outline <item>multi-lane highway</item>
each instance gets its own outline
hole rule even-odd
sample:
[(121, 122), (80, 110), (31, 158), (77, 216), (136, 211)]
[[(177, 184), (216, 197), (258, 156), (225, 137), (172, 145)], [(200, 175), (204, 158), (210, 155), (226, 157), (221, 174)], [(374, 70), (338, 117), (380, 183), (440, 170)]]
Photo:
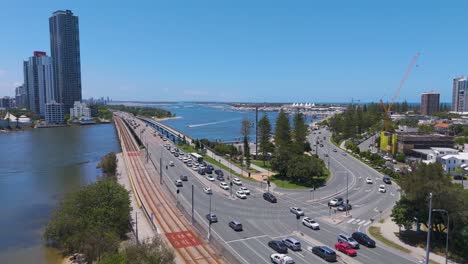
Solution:
[[(190, 186), (194, 185), (194, 202), (195, 220), (200, 223), (208, 230), (208, 222), (205, 216), (209, 211), (211, 198), (211, 211), (217, 215), (219, 222), (212, 224), (212, 237), (219, 241), (242, 263), (271, 263), (270, 256), (274, 252), (267, 244), (269, 240), (293, 237), (301, 242), (303, 250), (298, 252), (289, 251), (288, 255), (292, 257), (296, 263), (321, 263), (325, 261), (308, 251), (307, 247), (322, 245), (333, 247), (337, 241), (336, 236), (341, 233), (351, 233), (358, 230), (365, 230), (371, 223), (371, 219), (378, 219), (380, 211), (389, 210), (398, 198), (398, 192), (394, 185), (387, 185), (387, 193), (378, 193), (378, 185), (382, 184), (382, 175), (349, 155), (345, 156), (341, 150), (333, 151), (335, 147), (329, 143), (329, 132), (323, 129), (309, 136), (309, 140), (315, 142), (320, 136), (324, 147), (317, 147), (318, 154), (329, 166), (334, 175), (327, 184), (319, 188), (313, 193), (308, 190), (286, 190), (277, 188), (272, 191), (279, 200), (275, 205), (261, 198), (266, 189), (264, 184), (243, 180), (243, 185), (251, 190), (251, 194), (244, 200), (231, 196), (231, 192), (219, 188), (219, 181), (211, 182), (188, 167), (162, 146), (165, 142), (155, 135), (151, 127), (146, 127), (142, 121), (135, 119), (140, 125), (143, 132), (138, 131), (147, 147), (151, 157), (158, 168), (160, 159), (162, 161), (163, 179), (169, 190), (175, 194), (177, 189), (174, 182), (181, 174), (188, 175), (188, 181), (184, 181), (178, 197), (180, 203), (187, 211), (191, 210), (192, 193)], [(416, 263), (415, 259), (381, 245), (377, 241), (377, 247), (371, 249), (361, 246), (356, 257), (352, 258), (338, 252), (338, 263)], [(327, 203), (336, 191), (344, 198), (348, 197), (353, 207), (348, 216), (329, 209)], [(293, 206), (300, 207), (305, 211), (305, 215), (315, 219), (320, 225), (320, 230), (312, 230), (302, 225), (288, 209)], [(245, 229), (241, 232), (236, 232), (227, 225), (232, 220), (240, 221)], [(206, 186), (212, 187), (213, 195), (207, 195), (201, 190)], [(373, 185), (365, 183), (365, 177), (371, 177), (374, 181)], [(234, 185), (232, 195), (239, 187)], [(154, 174), (155, 180), (159, 180), (159, 175)], [(175, 166), (167, 166), (171, 160)], [(346, 186), (348, 186), (348, 196), (346, 196)], [(224, 172), (225, 176), (230, 174)]]

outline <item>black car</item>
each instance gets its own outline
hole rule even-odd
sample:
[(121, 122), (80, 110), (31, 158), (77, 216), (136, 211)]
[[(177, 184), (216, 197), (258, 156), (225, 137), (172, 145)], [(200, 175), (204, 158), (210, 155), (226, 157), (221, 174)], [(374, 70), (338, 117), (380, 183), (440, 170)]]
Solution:
[(336, 208), (338, 209), (336, 210), (341, 211), (350, 211), (352, 208), (351, 204), (345, 203), (344, 203)]
[(288, 252), (288, 248), (286, 246), (282, 241), (278, 240), (272, 240), (268, 242), (268, 246), (274, 250), (279, 253), (286, 254)]
[(383, 182), (387, 184), (391, 184), (391, 180), (389, 176), (384, 176), (383, 178)]
[(242, 231), (243, 229), (243, 227), (241, 223), (237, 221), (234, 220), (229, 222), (229, 226), (235, 231)]
[(183, 181), (188, 181), (188, 179), (187, 175), (180, 175), (180, 179)]
[(201, 175), (205, 175), (205, 169), (200, 169), (202, 168), (198, 169), (198, 173)]
[(223, 171), (218, 169), (213, 171), (215, 172), (215, 174), (219, 176), (224, 176)]
[(316, 246), (312, 248), (312, 252), (318, 256), (329, 262), (335, 262), (336, 260), (336, 255), (335, 251), (325, 246)]
[(263, 196), (264, 199), (272, 203), (277, 203), (277, 201), (276, 197), (272, 194), (268, 192), (266, 193), (264, 193)]
[(208, 165), (207, 167), (206, 165), (205, 171), (206, 173), (211, 174), (212, 174), (213, 170), (213, 166), (212, 165)]
[(224, 181), (225, 180), (223, 175), (217, 175), (216, 178), (220, 181)]
[(375, 247), (376, 245), (375, 241), (368, 236), (364, 233), (360, 232), (354, 232), (351, 237), (359, 243), (368, 247)]
[(209, 164), (205, 167), (208, 169), (213, 171), (214, 169), (214, 167), (210, 164)]

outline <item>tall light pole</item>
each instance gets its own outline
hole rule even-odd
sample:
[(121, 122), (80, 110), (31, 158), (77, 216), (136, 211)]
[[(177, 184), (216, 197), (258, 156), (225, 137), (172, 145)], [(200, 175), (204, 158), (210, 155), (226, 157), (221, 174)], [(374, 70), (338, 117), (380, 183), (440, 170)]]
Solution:
[(446, 241), (445, 258), (446, 258), (445, 263), (448, 264), (448, 252), (449, 234), (449, 230), (450, 232), (449, 225), (450, 225), (449, 220), (449, 214), (447, 210), (443, 209), (434, 209), (431, 211), (436, 212), (442, 212), (446, 214), (447, 216), (447, 228)]
[(162, 164), (163, 148), (161, 148), (160, 161), (160, 183), (162, 186), (162, 174), (163, 176)]
[(432, 220), (432, 193), (430, 193), (429, 196), (429, 208), (428, 227), (427, 235), (426, 248), (426, 253), (425, 264), (429, 264), (430, 246), (430, 239)]
[(349, 197), (348, 194), (348, 177), (349, 179), (348, 174), (348, 173), (349, 172), (345, 171), (346, 175), (346, 204), (347, 202), (346, 209), (346, 215), (348, 215)]
[(212, 194), (208, 196), (210, 197), (209, 200), (209, 222), (208, 237), (208, 241), (210, 241), (211, 235), (211, 223), (212, 225), (211, 216), (211, 198)]

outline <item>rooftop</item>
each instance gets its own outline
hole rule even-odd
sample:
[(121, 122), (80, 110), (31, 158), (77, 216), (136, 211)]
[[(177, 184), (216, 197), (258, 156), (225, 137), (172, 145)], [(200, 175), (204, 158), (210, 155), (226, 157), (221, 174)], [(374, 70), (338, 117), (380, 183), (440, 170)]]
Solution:
[(440, 158), (445, 160), (453, 158), (465, 160), (468, 160), (468, 152), (461, 152), (457, 154), (449, 154), (442, 157)]

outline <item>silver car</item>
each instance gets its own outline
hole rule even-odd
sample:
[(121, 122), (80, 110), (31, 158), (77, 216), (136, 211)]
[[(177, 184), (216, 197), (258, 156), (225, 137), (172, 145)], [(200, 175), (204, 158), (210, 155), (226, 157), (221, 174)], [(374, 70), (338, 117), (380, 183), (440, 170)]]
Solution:
[(359, 243), (350, 236), (342, 233), (340, 234), (339, 234), (337, 238), (338, 242), (343, 242), (349, 244), (352, 248), (356, 249), (359, 248)]

